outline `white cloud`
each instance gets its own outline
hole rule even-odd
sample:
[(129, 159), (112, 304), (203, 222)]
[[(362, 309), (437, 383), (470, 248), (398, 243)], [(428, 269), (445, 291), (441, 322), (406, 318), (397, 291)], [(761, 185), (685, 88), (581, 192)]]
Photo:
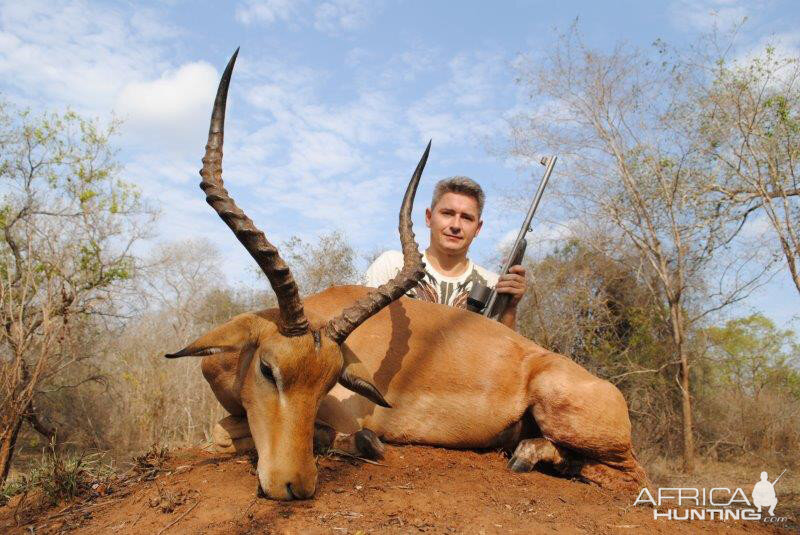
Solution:
[[(502, 114), (491, 104), (498, 88), (490, 78), (504, 67), (498, 56), (488, 54), (464, 55), (445, 63), (442, 52), (418, 44), (394, 54), (387, 63), (372, 53), (360, 54), (367, 70), (376, 64), (378, 84), (353, 82), (353, 89), (339, 85), (337, 100), (331, 100), (327, 86), (341, 83), (342, 73), (312, 69), (292, 62), (241, 56), (232, 85), (226, 133), (225, 170), (226, 185), (245, 211), (262, 224), (276, 244), (294, 234), (315, 235), (322, 229), (339, 228), (357, 245), (380, 239), (396, 225), (397, 206), (408, 177), (429, 136), (437, 146), (469, 144), (472, 149), (483, 134), (493, 131)], [(205, 203), (196, 184), (218, 72), (225, 58), (214, 58), (214, 65), (191, 58), (180, 63), (171, 59), (181, 31), (164, 24), (162, 17), (124, 5), (109, 8), (78, 0), (49, 3), (35, 0), (20, 5), (0, 5), (0, 71), (14, 96), (40, 108), (70, 106), (85, 114), (107, 116), (113, 110), (123, 117), (125, 177), (139, 185), (146, 196), (165, 207), (158, 231), (167, 239), (204, 234), (236, 247)], [(364, 2), (330, 1), (301, 13), (298, 4), (241, 2), (236, 16), (240, 24), (293, 22), (328, 32), (352, 31), (369, 20), (373, 7)], [(420, 72), (433, 73), (442, 83), (412, 88), (418, 99), (409, 94), (411, 83)], [(400, 74), (389, 79), (381, 74), (391, 71)]]
[(263, 126), (247, 135), (243, 148), (254, 160), (290, 180), (294, 177), (313, 177), (317, 180), (335, 179), (346, 174), (359, 176), (370, 171), (376, 172), (372, 146), (386, 144), (394, 144), (405, 128), (397, 122), (399, 105), (386, 93), (366, 89), (355, 93), (352, 99), (336, 105), (327, 103), (317, 95), (315, 84), (324, 78), (324, 74), (310, 71), (298, 72), (288, 66), (269, 65), (251, 69), (251, 73), (257, 78), (256, 84), (246, 89), (246, 98), (249, 104), (269, 113), (269, 117), (258, 117)]
[[(536, 254), (546, 254), (550, 252), (561, 242), (574, 236), (575, 233), (572, 227), (576, 222), (570, 219), (558, 222), (546, 221), (533, 222), (531, 226), (532, 230), (526, 234), (525, 238), (528, 243), (526, 251), (527, 255)], [(519, 232), (519, 226), (518, 226), (507, 231), (496, 243), (496, 254), (504, 254), (512, 247)], [(521, 225), (524, 220), (524, 214), (520, 213), (519, 222), (516, 224)]]
[(116, 109), (126, 121), (125, 128), (142, 140), (155, 144), (161, 150), (169, 148), (179, 149), (200, 147), (207, 130), (210, 111), (218, 81), (218, 74), (214, 67), (205, 62), (195, 62), (182, 65), (176, 70), (166, 72), (155, 80), (129, 82), (121, 91), (117, 99)]
[(501, 255), (504, 254), (512, 247), (519, 232), (519, 229), (509, 229), (496, 243), (496, 253)]
[[(746, 64), (757, 58), (764, 58), (766, 50), (769, 48), (773, 50), (773, 59), (778, 61), (793, 60), (800, 56), (800, 31), (785, 32), (778, 33), (763, 37), (748, 46), (744, 47), (734, 59), (734, 62), (740, 64)], [(779, 78), (781, 73), (777, 73)]]

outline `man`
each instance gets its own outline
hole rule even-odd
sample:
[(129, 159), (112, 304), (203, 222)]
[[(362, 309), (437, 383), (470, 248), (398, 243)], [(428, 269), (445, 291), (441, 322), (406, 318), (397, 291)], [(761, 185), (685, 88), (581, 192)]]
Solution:
[[(526, 291), (525, 269), (520, 265), (512, 266), (509, 273), (498, 279), (498, 275), (472, 262), (467, 256), (472, 241), (479, 233), (483, 223), (481, 217), (485, 199), (485, 194), (476, 182), (466, 177), (457, 176), (439, 181), (435, 187), (430, 208), (426, 208), (426, 224), (430, 229), (430, 244), (423, 254), (426, 274), (417, 287), (411, 290), (408, 295), (420, 299), (462, 308), (466, 308), (467, 297), (475, 281), (496, 288), (497, 292), (511, 295), (509, 305), (499, 321), (512, 329), (516, 329), (517, 306)], [(398, 251), (387, 251), (378, 257), (367, 270), (364, 280), (367, 286), (376, 287), (387, 282), (398, 273), (403, 263), (402, 253)]]

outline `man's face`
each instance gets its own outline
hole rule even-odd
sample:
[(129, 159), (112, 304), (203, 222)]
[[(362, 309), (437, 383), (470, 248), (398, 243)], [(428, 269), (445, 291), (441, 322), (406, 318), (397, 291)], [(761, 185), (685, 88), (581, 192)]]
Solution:
[(444, 194), (433, 208), (426, 209), (426, 224), (431, 230), (431, 246), (443, 253), (454, 255), (466, 254), (472, 241), (478, 234), (483, 223), (479, 218), (478, 205), (477, 200), (470, 196), (458, 193), (449, 192)]

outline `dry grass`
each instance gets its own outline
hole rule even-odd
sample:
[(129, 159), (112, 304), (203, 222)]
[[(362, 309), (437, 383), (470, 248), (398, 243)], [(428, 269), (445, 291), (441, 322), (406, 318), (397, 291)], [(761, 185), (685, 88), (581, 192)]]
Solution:
[(0, 505), (7, 503), (13, 496), (38, 491), (51, 505), (89, 492), (107, 484), (115, 474), (116, 470), (113, 462), (109, 462), (105, 453), (81, 454), (60, 452), (51, 445), (28, 470), (9, 480), (0, 490)]

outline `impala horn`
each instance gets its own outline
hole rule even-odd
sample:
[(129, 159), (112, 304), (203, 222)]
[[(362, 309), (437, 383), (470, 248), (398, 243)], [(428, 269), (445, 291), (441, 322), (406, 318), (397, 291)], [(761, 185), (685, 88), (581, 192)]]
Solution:
[(265, 236), (236, 204), (224, 187), (222, 179), (222, 152), (224, 133), (224, 123), (228, 90), (233, 69), (239, 51), (238, 47), (228, 62), (220, 81), (213, 108), (209, 131), (208, 141), (201, 171), (202, 180), (200, 186), (206, 194), (206, 200), (228, 226), (254, 259), (269, 280), (277, 298), (281, 319), (279, 329), (284, 336), (299, 336), (308, 332), (309, 327), (300, 298), (299, 291), (290, 270), (281, 257), (276, 247), (269, 242)]
[(326, 325), (325, 331), (332, 340), (339, 344), (343, 343), (347, 336), (361, 324), (369, 318), (416, 286), (424, 275), (424, 264), (413, 233), (411, 215), (414, 197), (430, 151), (431, 143), (430, 140), (411, 178), (402, 203), (399, 216), (399, 230), (404, 260), (403, 268), (393, 279), (376, 289), (371, 290), (367, 295), (345, 310)]

